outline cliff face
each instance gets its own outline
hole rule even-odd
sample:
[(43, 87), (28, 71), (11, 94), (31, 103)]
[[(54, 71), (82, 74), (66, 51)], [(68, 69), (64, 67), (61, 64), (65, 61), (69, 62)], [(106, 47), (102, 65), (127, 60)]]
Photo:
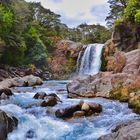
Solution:
[(76, 70), (76, 66), (77, 60), (79, 53), (83, 48), (83, 45), (80, 43), (76, 43), (72, 41), (68, 40), (62, 40), (58, 42), (55, 46), (53, 53), (51, 53), (48, 61), (48, 65), (50, 70), (52, 74), (54, 79), (67, 79), (70, 75), (70, 74)]
[(115, 53), (119, 50), (120, 51), (128, 52), (133, 50), (138, 49), (140, 48), (140, 25), (136, 25), (128, 21), (127, 23), (126, 21), (122, 23), (118, 25), (117, 25), (113, 28), (112, 37), (112, 38), (105, 43), (105, 48), (103, 49), (102, 60), (102, 65), (101, 70), (104, 71), (109, 70), (110, 72), (110, 67), (112, 67), (112, 63), (114, 63), (114, 57)]
[(139, 26), (131, 23), (132, 22), (126, 22), (126, 21), (120, 24), (121, 25), (116, 25), (113, 30), (112, 36), (112, 40), (114, 47), (116, 47), (123, 51), (127, 52), (138, 48), (139, 46), (140, 48), (140, 24)]

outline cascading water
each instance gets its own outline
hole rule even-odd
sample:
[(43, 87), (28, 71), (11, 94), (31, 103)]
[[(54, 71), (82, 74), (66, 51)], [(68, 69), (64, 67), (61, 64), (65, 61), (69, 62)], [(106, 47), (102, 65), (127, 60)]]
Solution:
[[(81, 64), (79, 68), (78, 69), (80, 75), (83, 74), (93, 75), (98, 73), (100, 69), (101, 63), (101, 57), (102, 49), (104, 45), (105, 44), (89, 44), (86, 48), (81, 60)], [(80, 53), (79, 55), (81, 55)], [(79, 60), (80, 62), (80, 59)]]

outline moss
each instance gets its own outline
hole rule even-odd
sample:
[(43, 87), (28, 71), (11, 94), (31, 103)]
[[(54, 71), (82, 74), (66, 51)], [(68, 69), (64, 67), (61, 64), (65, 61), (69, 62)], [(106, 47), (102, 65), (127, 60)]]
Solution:
[(130, 108), (132, 108), (134, 112), (139, 113), (140, 115), (140, 97), (136, 97), (138, 98), (132, 99), (131, 102), (130, 100), (128, 104)]
[(117, 27), (121, 25), (122, 25), (122, 24), (124, 21), (124, 19), (122, 18), (115, 21), (115, 27)]
[(119, 84), (114, 88), (113, 89), (110, 93), (110, 98), (121, 101), (122, 102), (127, 102), (129, 99), (129, 94), (130, 92), (128, 87), (122, 85), (122, 83)]
[(106, 58), (104, 54), (105, 50), (105, 49), (104, 47), (102, 51), (101, 62), (101, 71), (106, 71), (107, 69), (106, 70), (107, 62)]

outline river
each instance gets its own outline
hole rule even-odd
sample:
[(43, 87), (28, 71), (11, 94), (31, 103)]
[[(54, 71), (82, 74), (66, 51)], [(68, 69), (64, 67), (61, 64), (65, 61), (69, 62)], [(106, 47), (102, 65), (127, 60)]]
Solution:
[[(136, 119), (139, 117), (129, 109), (127, 103), (121, 103), (117, 101), (112, 101), (107, 99), (99, 98), (95, 98), (73, 99), (67, 98), (66, 84), (71, 81), (65, 80), (67, 81), (58, 80), (60, 81), (54, 80), (50, 81), (45, 81), (42, 86), (38, 86), (34, 88), (30, 87), (19, 87), (13, 89), (14, 95), (7, 100), (2, 100), (0, 105), (0, 109), (4, 110), (6, 112), (10, 113), (16, 117), (19, 121), (18, 126), (13, 132), (8, 135), (8, 140), (97, 140), (100, 136), (108, 133), (118, 124), (132, 120)], [(81, 100), (100, 103), (103, 107), (103, 112), (97, 116), (93, 116), (85, 118), (74, 119), (66, 121), (59, 119), (55, 117), (55, 110), (59, 108), (63, 108), (67, 106), (73, 105)], [(49, 93), (55, 93), (59, 96), (63, 103), (59, 103), (53, 107), (40, 107), (41, 99), (39, 100), (33, 99), (33, 97), (36, 93), (42, 91)]]

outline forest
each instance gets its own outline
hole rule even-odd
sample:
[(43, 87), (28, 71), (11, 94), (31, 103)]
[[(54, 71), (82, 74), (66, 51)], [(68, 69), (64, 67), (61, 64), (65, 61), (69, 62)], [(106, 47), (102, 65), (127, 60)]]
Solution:
[(68, 26), (61, 22), (59, 14), (53, 12), (49, 9), (45, 9), (40, 3), (28, 3), (23, 0), (1, 0), (0, 3), (0, 63), (6, 64), (14, 66), (29, 65), (33, 64), (37, 67), (42, 67), (47, 65), (47, 61), (49, 50), (53, 49), (53, 47), (59, 40), (64, 39), (71, 40), (76, 42), (80, 42), (84, 44), (95, 43), (105, 43), (111, 36), (111, 30), (99, 24), (95, 25), (87, 25), (85, 22), (75, 28), (69, 28)]

